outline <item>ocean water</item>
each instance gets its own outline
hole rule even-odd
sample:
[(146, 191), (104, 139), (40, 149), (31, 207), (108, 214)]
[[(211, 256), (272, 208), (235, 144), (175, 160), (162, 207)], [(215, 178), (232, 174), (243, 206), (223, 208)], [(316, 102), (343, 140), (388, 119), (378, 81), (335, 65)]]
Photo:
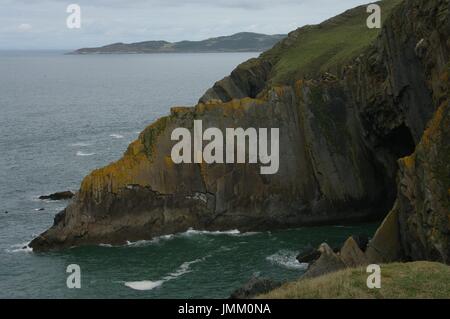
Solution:
[[(210, 233), (193, 230), (184, 233), (118, 247), (103, 246), (75, 248), (63, 251), (37, 254), (22, 248), (35, 236), (51, 225), (55, 214), (68, 204), (64, 201), (40, 201), (37, 196), (58, 191), (78, 189), (81, 179), (93, 169), (117, 160), (142, 129), (157, 118), (168, 113), (172, 105), (193, 105), (206, 89), (216, 81), (229, 73), (233, 67), (258, 53), (181, 54), (76, 56), (53, 52), (0, 52), (0, 298), (223, 298), (254, 276), (262, 276), (280, 280), (298, 278), (306, 268), (295, 261), (296, 254), (307, 245), (317, 245), (324, 241), (337, 245), (352, 233), (372, 233), (376, 225), (345, 226), (341, 225), (256, 233), (240, 233), (234, 230), (218, 233)], [(78, 264), (81, 269), (81, 289), (68, 289), (66, 267), (71, 264)]]

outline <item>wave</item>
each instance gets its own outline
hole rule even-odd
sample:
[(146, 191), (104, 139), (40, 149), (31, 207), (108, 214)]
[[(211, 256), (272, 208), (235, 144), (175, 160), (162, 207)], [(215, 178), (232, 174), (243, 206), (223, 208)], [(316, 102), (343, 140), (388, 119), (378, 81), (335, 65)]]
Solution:
[(76, 156), (91, 156), (96, 154), (94, 153), (86, 153), (81, 151), (77, 151)]
[(69, 145), (69, 146), (74, 147), (87, 147), (92, 145), (92, 143), (82, 142), (78, 142), (70, 144)]
[(137, 290), (151, 290), (158, 287), (162, 286), (166, 282), (177, 278), (192, 271), (190, 268), (191, 265), (205, 260), (211, 256), (209, 255), (192, 261), (185, 262), (178, 267), (175, 271), (167, 275), (161, 279), (155, 281), (145, 280), (139, 281), (125, 282), (124, 285), (132, 289)]
[(297, 252), (288, 250), (280, 250), (274, 254), (266, 257), (266, 261), (267, 260), (274, 264), (284, 267), (284, 268), (300, 270), (306, 270), (308, 267), (308, 263), (301, 263), (296, 259), (297, 255)]
[(120, 139), (124, 138), (124, 136), (120, 134), (110, 134), (110, 137), (112, 137), (116, 139)]
[(238, 230), (237, 229), (225, 231), (212, 231), (200, 230), (196, 230), (192, 228), (191, 228), (186, 231), (187, 232), (181, 233), (179, 234), (182, 236), (202, 235), (238, 235), (242, 233)]
[(238, 230), (218, 231), (195, 230), (191, 228), (186, 231), (181, 233), (171, 234), (159, 236), (149, 240), (127, 241), (125, 245), (98, 244), (98, 246), (111, 248), (112, 247), (144, 247), (150, 245), (159, 244), (162, 242), (173, 239), (182, 237), (186, 238), (187, 237), (192, 237), (200, 235), (210, 235), (215, 236), (219, 235), (236, 236), (251, 236), (259, 233), (257, 232), (246, 232), (242, 233)]
[(33, 252), (33, 250), (30, 246), (29, 248), (29, 242), (25, 242), (25, 243), (11, 245), (10, 249), (6, 249), (6, 252), (9, 253), (15, 253), (20, 252), (24, 253), (29, 253)]
[(137, 290), (143, 291), (147, 290), (151, 290), (160, 286), (165, 282), (161, 280), (158, 281), (141, 281), (129, 282), (125, 282), (125, 286), (126, 286), (132, 289)]

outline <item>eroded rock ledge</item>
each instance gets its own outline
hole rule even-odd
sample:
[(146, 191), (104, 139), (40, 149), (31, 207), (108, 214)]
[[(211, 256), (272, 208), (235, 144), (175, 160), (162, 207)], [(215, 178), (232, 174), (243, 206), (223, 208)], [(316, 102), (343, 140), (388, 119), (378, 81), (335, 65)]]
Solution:
[[(217, 84), (195, 107), (173, 107), (169, 116), (160, 119), (145, 129), (120, 160), (93, 172), (84, 179), (79, 191), (71, 204), (55, 217), (54, 225), (29, 244), (36, 251), (90, 244), (106, 243), (119, 244), (184, 231), (191, 227), (208, 230), (257, 230), (380, 218), (392, 207), (397, 191), (395, 178), (398, 168), (397, 159), (412, 153), (435, 110), (444, 103), (448, 103), (449, 23), (448, 1), (414, 0), (401, 3), (386, 21), (378, 38), (362, 52), (358, 52), (345, 66), (339, 66), (334, 73), (321, 73), (307, 79), (297, 77), (288, 83), (278, 84), (270, 80), (273, 65), (260, 60), (252, 61), (250, 70), (242, 77), (238, 68), (227, 83), (238, 86), (218, 94)], [(170, 140), (171, 131), (178, 126), (192, 129), (194, 119), (201, 119), (205, 127), (276, 127), (280, 128), (280, 169), (276, 175), (259, 175), (259, 164), (174, 164), (169, 155), (174, 142)], [(295, 41), (295, 33), (283, 41)]]

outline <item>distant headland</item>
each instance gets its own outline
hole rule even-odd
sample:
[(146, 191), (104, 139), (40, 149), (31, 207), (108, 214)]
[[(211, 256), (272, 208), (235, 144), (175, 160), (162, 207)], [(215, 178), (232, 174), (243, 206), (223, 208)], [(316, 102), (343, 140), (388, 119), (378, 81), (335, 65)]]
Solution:
[(158, 41), (148, 41), (133, 43), (115, 43), (99, 47), (87, 48), (82, 48), (69, 53), (70, 54), (134, 54), (157, 53), (197, 53), (220, 52), (262, 52), (270, 48), (286, 36), (281, 34), (273, 35), (269, 35), (247, 32), (242, 32), (227, 36), (222, 36), (199, 41), (182, 41), (178, 42)]

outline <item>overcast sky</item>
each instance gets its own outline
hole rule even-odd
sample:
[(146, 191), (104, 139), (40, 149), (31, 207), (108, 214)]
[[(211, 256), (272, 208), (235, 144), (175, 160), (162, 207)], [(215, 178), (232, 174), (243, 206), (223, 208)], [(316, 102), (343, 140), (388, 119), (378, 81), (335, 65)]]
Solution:
[[(149, 40), (164, 40), (173, 41), (186, 40), (197, 40), (244, 31), (272, 34), (286, 33), (306, 24), (314, 24), (360, 4), (367, 3), (371, 0), (164, 0), (0, 0), (0, 49), (74, 49), (82, 47), (97, 46), (117, 42), (133, 42)], [(67, 29), (66, 22), (68, 15), (66, 9), (71, 2), (81, 6), (81, 29)]]

